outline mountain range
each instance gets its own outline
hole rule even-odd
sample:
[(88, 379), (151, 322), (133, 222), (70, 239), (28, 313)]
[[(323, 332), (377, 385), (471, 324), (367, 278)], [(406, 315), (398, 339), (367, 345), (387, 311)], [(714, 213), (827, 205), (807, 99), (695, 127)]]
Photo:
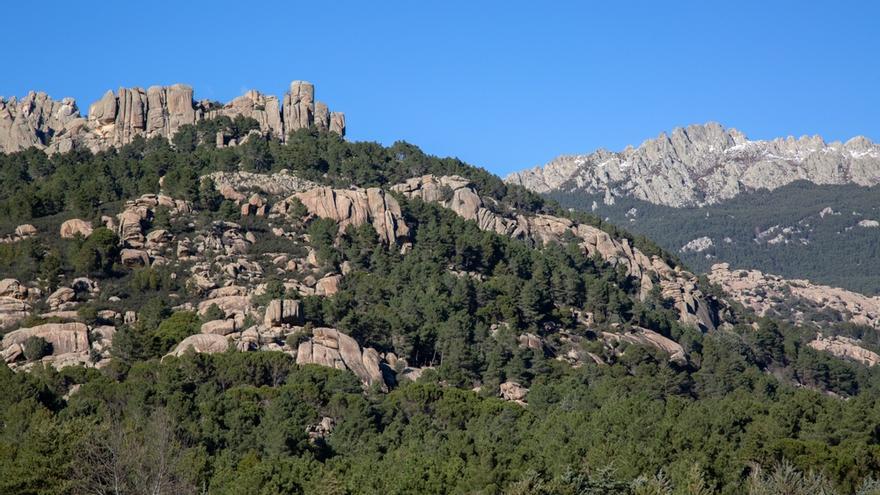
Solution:
[(543, 166), (511, 174), (505, 180), (540, 193), (561, 191), (602, 194), (606, 204), (612, 203), (615, 197), (626, 196), (655, 204), (679, 208), (710, 205), (734, 198), (740, 194), (764, 189), (772, 190), (801, 179), (819, 185), (857, 184), (865, 187), (880, 184), (880, 146), (861, 136), (842, 142), (826, 143), (821, 137), (782, 138), (766, 141), (749, 139), (737, 129), (728, 129), (716, 123), (679, 128), (619, 152), (600, 150), (584, 155), (566, 155), (558, 157)]
[(880, 213), (876, 199), (880, 193), (880, 147), (861, 136), (842, 143), (825, 143), (820, 137), (784, 138), (767, 141), (749, 141), (741, 132), (712, 123), (679, 129), (618, 153), (600, 150), (588, 155), (562, 156), (541, 167), (507, 176), (507, 183), (523, 185), (555, 200), (566, 207), (590, 211), (608, 221), (647, 236), (666, 249), (677, 254), (686, 265), (698, 272), (708, 272), (712, 265), (724, 261), (737, 268), (759, 270), (795, 279), (807, 279), (868, 294), (880, 294), (880, 266), (875, 262), (880, 242)]

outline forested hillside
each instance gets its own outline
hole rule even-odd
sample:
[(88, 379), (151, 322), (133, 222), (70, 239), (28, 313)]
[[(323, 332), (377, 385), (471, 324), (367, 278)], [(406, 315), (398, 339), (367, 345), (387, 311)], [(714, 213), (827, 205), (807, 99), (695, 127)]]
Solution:
[(611, 222), (648, 237), (678, 256), (691, 268), (699, 272), (707, 272), (713, 263), (726, 262), (737, 268), (757, 269), (789, 278), (802, 278), (871, 295), (880, 293), (880, 267), (876, 262), (880, 254), (880, 190), (876, 187), (864, 187), (853, 185), (818, 185), (801, 181), (774, 190), (745, 193), (733, 199), (697, 208), (672, 208), (624, 197), (615, 197), (612, 205), (605, 204), (602, 195), (587, 195), (582, 192), (553, 192), (548, 195), (564, 206), (594, 213)]
[[(81, 150), (49, 156), (36, 149), (0, 156), (0, 322), (4, 365), (0, 366), (0, 493), (438, 493), (612, 493), (877, 493), (880, 464), (880, 370), (861, 360), (815, 349), (816, 330), (764, 319), (730, 301), (717, 287), (683, 269), (675, 256), (592, 215), (573, 212), (458, 160), (428, 156), (412, 145), (350, 142), (327, 130), (299, 129), (282, 142), (248, 133), (257, 125), (247, 118), (220, 118), (182, 127), (173, 140), (136, 138), (128, 145), (94, 154)], [(853, 339), (866, 354), (880, 351), (873, 329), (829, 322), (824, 334)], [(216, 147), (218, 131), (239, 141), (237, 146)]]

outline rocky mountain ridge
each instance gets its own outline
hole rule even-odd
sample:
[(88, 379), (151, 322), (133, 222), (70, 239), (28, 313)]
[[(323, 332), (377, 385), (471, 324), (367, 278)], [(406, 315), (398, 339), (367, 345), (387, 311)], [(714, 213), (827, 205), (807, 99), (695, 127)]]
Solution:
[[(94, 152), (128, 144), (137, 136), (148, 138), (159, 136), (171, 139), (182, 126), (222, 116), (233, 118), (240, 116), (252, 118), (258, 122), (263, 133), (284, 141), (289, 132), (312, 126), (345, 135), (345, 117), (343, 113), (330, 111), (326, 104), (315, 100), (315, 85), (305, 81), (293, 81), (283, 99), (251, 90), (225, 104), (206, 100), (195, 101), (192, 87), (181, 84), (143, 88), (120, 88), (117, 92), (107, 91), (100, 100), (90, 105), (87, 116), (82, 116), (74, 98), (53, 99), (43, 92), (31, 92), (23, 98), (0, 98), (0, 152), (18, 152), (34, 146), (49, 153), (66, 152), (75, 149), (88, 149)], [(225, 138), (218, 136), (218, 142)]]
[(844, 289), (816, 284), (804, 279), (789, 279), (755, 270), (731, 269), (728, 263), (719, 263), (714, 265), (708, 275), (710, 281), (720, 286), (732, 298), (762, 316), (771, 316), (775, 318), (785, 319), (796, 325), (814, 325), (818, 327), (821, 323), (818, 315), (823, 313), (831, 317), (831, 321), (846, 321), (880, 330), (880, 296), (871, 297)]
[(870, 186), (880, 183), (880, 146), (861, 136), (842, 142), (827, 143), (819, 136), (795, 138), (790, 136), (767, 141), (749, 139), (742, 132), (713, 123), (674, 129), (670, 134), (662, 133), (656, 138), (647, 140), (638, 147), (628, 147), (619, 153), (601, 149), (589, 154), (560, 156), (543, 166), (511, 174), (505, 180), (510, 183), (522, 185), (538, 193), (558, 191), (582, 191), (589, 194), (604, 194), (605, 203), (613, 203), (615, 196), (628, 196), (652, 203), (674, 207), (704, 206), (732, 198), (743, 192), (764, 189), (772, 190), (798, 180), (805, 180), (818, 184), (854, 184)]
[[(395, 195), (435, 203), (477, 223), (480, 229), (538, 246), (575, 236), (586, 253), (621, 267), (639, 284), (643, 299), (656, 286), (672, 303), (680, 322), (709, 332), (724, 324), (725, 303), (701, 292), (693, 274), (670, 266), (658, 256), (647, 256), (624, 239), (615, 238), (600, 229), (551, 215), (504, 212), (491, 198), (481, 197), (469, 180), (459, 176), (420, 176), (390, 187), (390, 193), (380, 188), (336, 189), (315, 184), (284, 171), (273, 174), (217, 172), (210, 175), (219, 194), (240, 206), (241, 217), (268, 220), (272, 237), (293, 245), (303, 245), (306, 255), (298, 257), (280, 253), (251, 254), (263, 241), (241, 223), (214, 221), (207, 230), (187, 235), (160, 227), (149, 228), (161, 210), (168, 211), (178, 225), (192, 224), (199, 212), (195, 204), (160, 194), (147, 194), (124, 203), (121, 213), (101, 218), (102, 226), (117, 234), (121, 264), (130, 269), (173, 269), (197, 297), (176, 307), (205, 316), (213, 309), (220, 312), (219, 318), (202, 323), (199, 332), (184, 339), (168, 355), (180, 356), (186, 352), (279, 351), (295, 356), (298, 364), (313, 364), (353, 371), (365, 385), (387, 389), (395, 380), (420, 376), (422, 368), (410, 368), (405, 359), (364, 346), (335, 328), (304, 328), (300, 299), (274, 298), (261, 307), (254, 301), (268, 290), (263, 280), (272, 273), (284, 279), (284, 287), (303, 296), (332, 297), (351, 268), (345, 263), (338, 274), (321, 269), (314, 249), (289, 227), (309, 217), (331, 220), (341, 228), (372, 225), (381, 244), (407, 252), (412, 246), (411, 230)], [(34, 364), (24, 359), (26, 340), (38, 336), (51, 344), (51, 352), (40, 361), (57, 368), (75, 365), (100, 368), (109, 365), (113, 340), (119, 326), (136, 324), (139, 316), (133, 312), (108, 310), (100, 312), (98, 323), (86, 323), (78, 310), (101, 297), (102, 289), (96, 281), (83, 277), (71, 281), (49, 294), (40, 290), (34, 281), (0, 280), (0, 329), (14, 328), (30, 317), (44, 323), (7, 332), (0, 347), (0, 356), (13, 369), (28, 370)], [(654, 347), (684, 366), (687, 354), (680, 344), (646, 328), (635, 328), (619, 333), (601, 332), (601, 340), (613, 352), (624, 343)], [(558, 355), (558, 359), (577, 366), (586, 361), (603, 362), (600, 356), (583, 350), (581, 336), (564, 335), (554, 351), (546, 339), (531, 333), (518, 336), (522, 346)], [(89, 239), (99, 228), (84, 220), (73, 217), (62, 222), (57, 235), (64, 239)], [(506, 394), (521, 403), (529, 390), (512, 382), (501, 387), (518, 391)], [(594, 325), (591, 313), (574, 315), (586, 326)]]

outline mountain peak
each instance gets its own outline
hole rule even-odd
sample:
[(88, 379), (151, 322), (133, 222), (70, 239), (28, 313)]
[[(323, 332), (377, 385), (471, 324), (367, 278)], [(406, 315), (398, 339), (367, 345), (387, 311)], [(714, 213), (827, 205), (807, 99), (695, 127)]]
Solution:
[(868, 186), (880, 183), (880, 146), (861, 136), (851, 139), (845, 145), (828, 145), (821, 136), (786, 137), (769, 140), (750, 140), (739, 130), (725, 127), (716, 122), (674, 128), (668, 135), (666, 131), (634, 148), (630, 145), (621, 152), (609, 153), (601, 150), (585, 155), (559, 156), (544, 166), (508, 175), (506, 181), (524, 186), (539, 193), (561, 190), (618, 196), (630, 196), (657, 204), (676, 207), (695, 206), (716, 203), (750, 190), (774, 189), (796, 180), (806, 179), (817, 184), (839, 184), (852, 183)]
[(129, 88), (120, 87), (117, 92), (109, 90), (97, 101), (89, 105), (88, 116), (82, 117), (73, 97), (55, 101), (45, 93), (32, 91), (20, 100), (14, 97), (7, 100), (0, 97), (0, 152), (15, 152), (35, 147), (51, 153), (83, 148), (94, 152), (129, 143), (138, 135), (147, 138), (159, 136), (171, 139), (182, 126), (222, 116), (233, 118), (240, 116), (256, 119), (263, 133), (284, 140), (289, 132), (312, 126), (345, 135), (345, 114), (330, 111), (327, 105), (314, 99), (315, 89), (312, 83), (297, 80), (292, 82), (281, 102), (278, 97), (264, 95), (254, 89), (224, 105), (206, 100), (196, 102), (193, 98), (194, 91), (191, 86), (179, 83), (168, 86), (151, 86), (146, 90), (139, 87)]

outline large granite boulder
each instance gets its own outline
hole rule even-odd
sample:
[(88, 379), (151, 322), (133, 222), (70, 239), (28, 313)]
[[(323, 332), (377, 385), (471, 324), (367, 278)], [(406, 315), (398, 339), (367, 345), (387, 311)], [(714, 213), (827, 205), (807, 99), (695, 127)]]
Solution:
[(409, 235), (409, 228), (404, 221), (399, 204), (393, 197), (378, 188), (360, 189), (334, 189), (327, 187), (320, 187), (295, 195), (310, 213), (319, 217), (331, 219), (339, 223), (339, 231), (343, 232), (348, 225), (358, 226), (368, 223), (372, 225), (383, 242), (392, 244)]
[(59, 234), (62, 238), (69, 239), (79, 235), (83, 237), (87, 237), (94, 231), (91, 223), (81, 219), (69, 219), (62, 223)]
[(50, 323), (13, 331), (5, 335), (0, 343), (0, 350), (3, 354), (7, 362), (13, 360), (20, 354), (16, 351), (22, 350), (25, 343), (30, 337), (39, 337), (44, 339), (52, 346), (52, 355), (57, 356), (65, 354), (89, 352), (88, 327), (82, 323), (75, 322), (73, 323)]
[(278, 326), (284, 324), (296, 324), (301, 323), (301, 306), (300, 301), (288, 299), (274, 299), (268, 305), (264, 317), (264, 324), (268, 327)]
[(168, 355), (173, 356), (180, 356), (190, 350), (197, 353), (216, 353), (225, 352), (229, 346), (229, 342), (226, 336), (215, 334), (196, 334), (186, 338), (177, 345)]
[(371, 348), (361, 348), (354, 339), (332, 328), (315, 328), (310, 339), (300, 344), (297, 350), (297, 364), (314, 364), (344, 370), (350, 370), (361, 379), (362, 383), (367, 387), (376, 385), (387, 392), (387, 385), (384, 380), (380, 366), (381, 360), (378, 352)]

